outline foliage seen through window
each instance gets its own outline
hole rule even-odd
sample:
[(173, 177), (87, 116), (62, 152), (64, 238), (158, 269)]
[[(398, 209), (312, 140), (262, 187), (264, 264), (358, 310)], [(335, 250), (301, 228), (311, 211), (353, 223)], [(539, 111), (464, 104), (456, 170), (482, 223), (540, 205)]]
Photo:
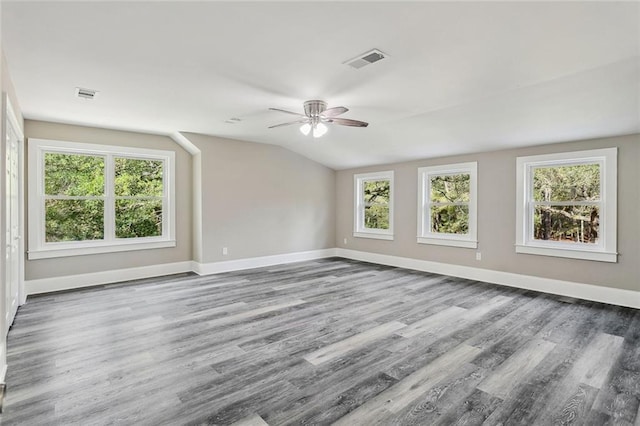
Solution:
[(597, 243), (599, 236), (600, 191), (600, 166), (596, 164), (581, 164), (576, 165), (553, 167), (539, 167), (534, 169), (533, 176), (533, 239), (593, 244)]
[(105, 158), (98, 156), (52, 153), (47, 153), (44, 158), (45, 164), (44, 172), (45, 208), (45, 220), (46, 242), (78, 241), (104, 239), (104, 180)]
[(116, 238), (134, 238), (158, 236), (162, 235), (162, 207), (163, 185), (163, 161), (126, 158), (115, 158), (115, 193), (116, 197), (115, 206)]
[(469, 230), (470, 174), (454, 174), (452, 175), (444, 175), (434, 176), (430, 178), (430, 191), (429, 195), (430, 205), (430, 224), (431, 232), (435, 233), (456, 234), (468, 234)]
[(363, 187), (364, 195), (364, 227), (370, 229), (389, 229), (389, 210), (390, 188), (390, 180), (377, 180), (375, 181), (364, 181)]
[(118, 157), (114, 159), (114, 196), (111, 206), (105, 205), (107, 198), (105, 192), (105, 158), (101, 156), (76, 154), (46, 153), (44, 157), (45, 225), (45, 242), (101, 240), (105, 237), (104, 233), (105, 209), (115, 209), (115, 238), (132, 238), (162, 236), (162, 210), (164, 190), (163, 176), (164, 168), (164, 161)]

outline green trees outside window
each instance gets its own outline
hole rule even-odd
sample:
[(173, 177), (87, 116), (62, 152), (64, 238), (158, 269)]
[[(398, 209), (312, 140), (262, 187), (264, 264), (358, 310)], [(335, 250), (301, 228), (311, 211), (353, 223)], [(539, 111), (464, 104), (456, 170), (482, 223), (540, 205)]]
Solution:
[(115, 157), (115, 232), (117, 238), (134, 238), (158, 236), (162, 236), (162, 208), (163, 186), (163, 162), (156, 160), (147, 160)]
[(418, 169), (418, 204), (419, 208), (418, 217), (418, 231), (417, 242), (421, 244), (429, 244), (456, 247), (477, 248), (477, 162), (446, 164), (422, 167)]
[(600, 164), (581, 164), (575, 165), (552, 167), (538, 167), (533, 170), (533, 238), (537, 240), (545, 240), (593, 244), (597, 243), (599, 236), (600, 203), (601, 199)]
[(53, 153), (46, 153), (44, 159), (45, 164), (44, 173), (45, 205), (45, 242), (53, 242), (95, 240), (104, 239), (104, 211), (105, 161), (104, 157), (84, 155)]
[(163, 177), (164, 161), (121, 157), (114, 157), (112, 164), (113, 180), (112, 189), (107, 188), (106, 178), (108, 174), (106, 157), (97, 155), (87, 155), (49, 152), (44, 154), (45, 230), (45, 242), (55, 242), (101, 240), (105, 238), (105, 222), (109, 222), (108, 217), (115, 218), (115, 238), (134, 238), (162, 236), (162, 212), (164, 189)]
[(457, 234), (468, 234), (469, 228), (470, 174), (454, 174), (452, 175), (442, 175), (432, 176), (429, 183), (430, 227), (430, 231), (434, 233)]
[(390, 189), (390, 180), (376, 180), (374, 181), (364, 181), (363, 189), (364, 193), (364, 227), (370, 229), (389, 229), (389, 211)]

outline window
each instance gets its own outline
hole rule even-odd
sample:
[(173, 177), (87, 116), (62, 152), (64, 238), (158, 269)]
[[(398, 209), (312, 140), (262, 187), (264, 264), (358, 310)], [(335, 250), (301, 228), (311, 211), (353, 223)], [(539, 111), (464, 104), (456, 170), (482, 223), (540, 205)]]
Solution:
[(465, 163), (418, 168), (419, 179), (418, 210), (418, 243), (471, 248), (477, 248), (477, 162)]
[(522, 253), (612, 262), (617, 262), (616, 234), (617, 148), (524, 157), (517, 157), (517, 215), (516, 252)]
[(355, 193), (355, 204), (354, 237), (375, 238), (389, 240), (393, 240), (393, 171), (388, 171), (376, 173), (362, 174), (354, 175)]
[(174, 152), (34, 139), (29, 139), (29, 258), (34, 259), (175, 246), (174, 229)]

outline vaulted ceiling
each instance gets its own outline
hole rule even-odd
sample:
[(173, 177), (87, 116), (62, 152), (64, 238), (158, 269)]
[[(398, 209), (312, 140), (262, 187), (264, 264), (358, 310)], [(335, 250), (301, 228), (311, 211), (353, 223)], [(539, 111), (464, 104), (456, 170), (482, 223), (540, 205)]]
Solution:
[[(2, 43), (25, 118), (167, 134), (184, 131), (280, 145), (336, 169), (388, 162), (640, 132), (640, 3), (604, 2), (170, 2), (6, 2), (2, 3)], [(350, 109), (343, 117), (369, 121), (368, 128), (333, 127), (319, 140), (303, 136), (296, 126), (266, 129), (271, 125), (290, 120), (292, 116), (268, 110), (269, 106), (301, 112), (303, 100), (323, 99), (331, 106), (343, 105)], [(356, 71), (342, 63), (375, 47), (390, 57)], [(86, 101), (74, 97), (77, 86), (101, 91), (94, 101)]]

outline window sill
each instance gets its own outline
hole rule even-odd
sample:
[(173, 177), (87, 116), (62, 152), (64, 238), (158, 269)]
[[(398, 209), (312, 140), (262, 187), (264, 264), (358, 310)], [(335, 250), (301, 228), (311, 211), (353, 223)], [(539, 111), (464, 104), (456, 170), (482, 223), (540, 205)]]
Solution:
[(367, 238), (385, 240), (391, 240), (395, 239), (393, 234), (388, 234), (369, 232), (355, 232), (354, 231), (353, 236), (359, 238)]
[(161, 241), (128, 243), (119, 243), (104, 245), (100, 245), (84, 247), (51, 248), (29, 251), (28, 256), (29, 260), (87, 255), (94, 254), (112, 253), (117, 252), (142, 250), (173, 247), (177, 246), (175, 240), (165, 240)]
[(421, 244), (436, 245), (456, 247), (467, 248), (477, 248), (478, 241), (441, 238), (417, 237), (417, 243)]
[(614, 252), (576, 250), (560, 248), (538, 247), (534, 246), (516, 245), (516, 253), (558, 257), (577, 259), (606, 262), (616, 263), (618, 254)]

